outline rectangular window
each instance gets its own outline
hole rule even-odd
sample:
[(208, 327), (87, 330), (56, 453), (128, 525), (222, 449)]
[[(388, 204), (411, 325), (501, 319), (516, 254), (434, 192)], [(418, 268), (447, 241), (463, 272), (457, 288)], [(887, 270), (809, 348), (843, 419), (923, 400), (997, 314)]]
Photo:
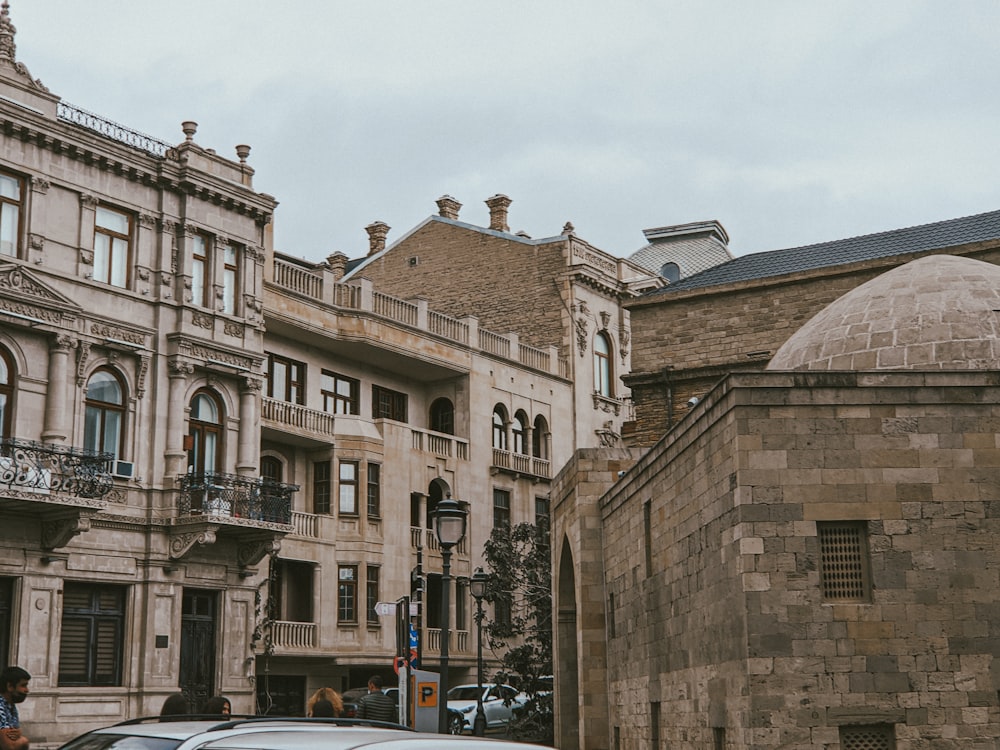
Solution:
[(380, 507), (381, 487), (380, 489), (380, 465), (373, 463), (367, 463), (367, 514), (369, 518), (378, 518), (381, 516)]
[(225, 244), (222, 249), (223, 271), (223, 312), (229, 314), (236, 314), (239, 290), (238, 285), (239, 263), (239, 254), (237, 248), (231, 244)]
[(358, 461), (340, 461), (339, 466), (339, 514), (344, 515), (358, 515)]
[(399, 392), (373, 385), (372, 392), (372, 419), (384, 418), (402, 422), (407, 422), (407, 395)]
[(329, 514), (331, 510), (330, 502), (331, 498), (331, 486), (332, 482), (331, 473), (331, 461), (320, 461), (313, 463), (313, 512), (317, 514)]
[(842, 750), (895, 750), (894, 728), (893, 724), (874, 724), (872, 725), (842, 725), (839, 729), (840, 746)]
[(357, 623), (358, 566), (339, 566), (338, 571), (338, 623)]
[(10, 651), (12, 624), (14, 578), (0, 578), (0, 672), (9, 665), (7, 661)]
[(22, 206), (22, 181), (14, 176), (4, 173), (0, 173), (0, 254), (16, 257), (19, 255), (19, 241)]
[(210, 240), (204, 234), (195, 234), (191, 239), (192, 285), (191, 295), (193, 304), (203, 307), (208, 307), (208, 302), (206, 281), (208, 264), (208, 249)]
[(94, 280), (120, 287), (126, 287), (128, 282), (127, 272), (130, 261), (130, 241), (132, 226), (132, 220), (129, 214), (103, 207), (97, 207), (96, 212), (95, 234), (94, 241), (93, 276)]
[(498, 528), (505, 526), (509, 527), (511, 522), (510, 511), (510, 492), (508, 491), (494, 488), (493, 493), (493, 527)]
[(321, 391), (324, 411), (328, 413), (356, 415), (360, 414), (359, 407), (359, 400), (360, 382), (356, 379), (346, 377), (330, 371), (322, 370), (321, 375)]
[(456, 579), (455, 612), (455, 628), (458, 632), (468, 630), (467, 604), (470, 598), (470, 594), (468, 584), (463, 579)]
[(369, 565), (366, 570), (366, 602), (367, 622), (371, 625), (378, 625), (381, 620), (375, 610), (376, 605), (379, 600), (379, 581), (380, 567)]
[(122, 645), (124, 636), (125, 587), (67, 582), (64, 585), (58, 679), (59, 686), (120, 686), (122, 682)]
[(549, 509), (550, 503), (548, 498), (540, 497), (535, 497), (535, 525), (539, 527), (543, 526), (547, 527), (549, 522), (550, 513)]
[(267, 393), (269, 397), (301, 405), (305, 403), (305, 378), (306, 364), (274, 354), (268, 354), (268, 386)]
[(869, 601), (871, 588), (866, 521), (854, 522), (816, 522), (820, 551), (820, 577), (823, 597), (825, 601), (860, 602)]

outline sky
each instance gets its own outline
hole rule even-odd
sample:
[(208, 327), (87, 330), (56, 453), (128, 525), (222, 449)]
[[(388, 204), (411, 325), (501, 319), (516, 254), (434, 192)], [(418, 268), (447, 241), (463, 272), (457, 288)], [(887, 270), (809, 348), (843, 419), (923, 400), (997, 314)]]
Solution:
[(567, 221), (586, 242), (622, 258), (645, 246), (643, 229), (713, 219), (725, 226), (734, 255), (805, 245), (1000, 209), (1000, 45), (998, 0), (837, 0), (502, 0), (285, 0), (271, 3), (246, 0), (9, 0), (19, 61), (64, 101), (171, 143), (182, 142), (181, 121), (198, 122), (197, 144), (235, 158), (235, 144), (250, 144), (255, 190), (276, 196), (275, 247), (282, 253), (318, 262), (336, 250), (357, 258), (368, 250), (365, 226), (378, 219), (390, 225), (389, 244), (438, 210), (434, 201), (447, 193), (463, 204), (460, 220), (487, 227), (486, 199), (498, 192), (510, 196), (509, 227), (538, 238), (558, 235)]

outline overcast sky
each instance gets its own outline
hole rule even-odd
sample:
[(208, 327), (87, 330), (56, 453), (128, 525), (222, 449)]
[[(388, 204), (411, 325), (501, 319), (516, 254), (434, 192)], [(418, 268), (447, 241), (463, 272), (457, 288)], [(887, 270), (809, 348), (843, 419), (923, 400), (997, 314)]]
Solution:
[(615, 255), (627, 256), (644, 245), (644, 228), (715, 218), (727, 228), (734, 254), (796, 246), (1000, 209), (1000, 4), (997, 0), (913, 1), (590, 0), (286, 0), (269, 3), (245, 0), (10, 0), (19, 61), (63, 100), (169, 142), (182, 141), (181, 121), (198, 121), (197, 143), (234, 158), (236, 143), (249, 143), (256, 189), (276, 196), (275, 236), (278, 251), (318, 261), (337, 249), (355, 258), (367, 251), (366, 225), (379, 218), (390, 225), (389, 243), (435, 212), (435, 199), (449, 193), (463, 204), (461, 220), (487, 226), (485, 199), (498, 192), (511, 197), (510, 228), (537, 237), (555, 236), (569, 220), (582, 238)]

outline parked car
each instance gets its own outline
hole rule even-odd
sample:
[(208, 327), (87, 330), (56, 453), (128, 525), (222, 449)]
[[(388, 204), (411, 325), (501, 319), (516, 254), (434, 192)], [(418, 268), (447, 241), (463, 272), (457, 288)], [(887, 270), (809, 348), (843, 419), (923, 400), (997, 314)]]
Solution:
[(537, 746), (500, 741), (413, 732), (401, 726), (363, 720), (329, 719), (310, 719), (286, 717), (246, 717), (224, 722), (210, 721), (202, 717), (181, 717), (167, 721), (158, 716), (125, 722), (86, 733), (63, 745), (59, 750), (356, 750), (363, 747), (367, 750), (461, 750), (474, 741), (476, 750), (537, 750)]
[(344, 691), (341, 695), (344, 707), (343, 718), (353, 718), (357, 716), (357, 709), (358, 701), (368, 693), (367, 687), (362, 688), (355, 688)]
[[(484, 684), (482, 688), (482, 701), (487, 731), (505, 729), (510, 720), (514, 706), (519, 705), (523, 700), (519, 693), (510, 685)], [(455, 710), (462, 715), (462, 732), (472, 732), (474, 728), (480, 690), (477, 684), (457, 685), (448, 691), (448, 711)]]
[[(462, 713), (455, 709), (449, 707), (448, 711), (449, 716), (448, 723), (449, 734), (461, 734), (464, 726), (464, 717)], [(382, 689), (384, 693), (392, 698), (394, 702), (398, 705), (399, 687), (389, 687)]]

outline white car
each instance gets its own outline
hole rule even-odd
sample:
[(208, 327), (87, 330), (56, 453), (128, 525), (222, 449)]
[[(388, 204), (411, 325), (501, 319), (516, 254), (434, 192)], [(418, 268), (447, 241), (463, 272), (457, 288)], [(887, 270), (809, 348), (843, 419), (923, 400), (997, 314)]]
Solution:
[(366, 750), (433, 750), (453, 748), (461, 750), (473, 742), (475, 750), (538, 750), (537, 746), (496, 740), (414, 732), (401, 726), (363, 720), (262, 717), (217, 721), (185, 718), (175, 721), (152, 717), (123, 723), (86, 733), (63, 745), (59, 750), (355, 750), (362, 747)]
[[(487, 731), (505, 729), (510, 720), (514, 708), (524, 700), (514, 688), (508, 685), (484, 684), (482, 688), (482, 701)], [(448, 692), (448, 709), (459, 712), (464, 718), (463, 731), (473, 732), (480, 688), (475, 684), (453, 686)]]

